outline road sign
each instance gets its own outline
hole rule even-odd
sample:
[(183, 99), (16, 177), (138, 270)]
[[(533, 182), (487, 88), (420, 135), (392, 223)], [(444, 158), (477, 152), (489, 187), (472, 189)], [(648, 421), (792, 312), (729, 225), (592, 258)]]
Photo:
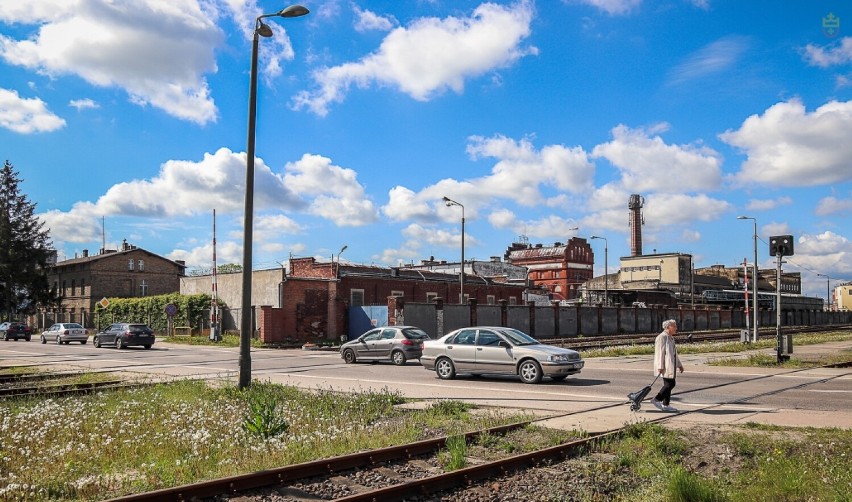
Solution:
[(98, 302), (98, 304), (104, 309), (105, 309), (110, 305), (110, 301), (105, 297)]
[(165, 313), (169, 316), (174, 316), (177, 312), (177, 306), (174, 304), (172, 304), (171, 303), (166, 305), (164, 309)]

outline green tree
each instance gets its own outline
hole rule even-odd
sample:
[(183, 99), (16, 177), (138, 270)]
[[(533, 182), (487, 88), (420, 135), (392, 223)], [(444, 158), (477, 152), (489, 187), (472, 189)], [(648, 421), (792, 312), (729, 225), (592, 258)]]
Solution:
[(56, 254), (52, 249), (48, 229), (44, 229), (44, 223), (34, 215), (36, 205), (20, 192), (21, 179), (8, 159), (0, 171), (0, 252), (0, 307), (8, 317), (22, 311), (32, 311), (37, 304), (49, 305), (56, 303), (58, 299), (55, 291), (51, 291), (47, 278), (47, 266), (49, 258)]
[(238, 273), (243, 271), (242, 265), (233, 263), (229, 263), (227, 264), (222, 264), (217, 267), (217, 273), (219, 274)]

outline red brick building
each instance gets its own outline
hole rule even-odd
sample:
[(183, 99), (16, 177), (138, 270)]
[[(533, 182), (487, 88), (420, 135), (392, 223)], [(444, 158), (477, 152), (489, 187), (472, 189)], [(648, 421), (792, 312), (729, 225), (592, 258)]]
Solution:
[(58, 292), (61, 298), (60, 308), (55, 312), (38, 312), (38, 327), (42, 327), (41, 317), (48, 314), (50, 325), (54, 322), (78, 322), (86, 326), (91, 326), (92, 316), (97, 302), (104, 298), (127, 298), (149, 296), (178, 292), (180, 288), (180, 278), (185, 275), (185, 264), (180, 261), (173, 261), (123, 241), (121, 250), (102, 250), (98, 255), (91, 255), (85, 249), (81, 256), (58, 262), (48, 271), (48, 281), (52, 288)]
[(528, 280), (534, 286), (548, 290), (553, 300), (570, 300), (578, 298), (581, 286), (587, 281), (593, 278), (594, 253), (590, 245), (585, 238), (573, 237), (566, 243), (557, 242), (552, 246), (546, 247), (541, 244), (531, 245), (527, 243), (515, 243), (507, 249), (506, 258), (511, 264), (528, 268)]
[[(401, 297), (407, 301), (428, 302), (437, 298), (450, 299), (459, 297), (460, 284), (456, 275), (401, 268), (343, 264), (332, 262), (318, 262), (312, 257), (290, 259), (289, 272), (282, 283), (280, 307), (261, 306), (257, 317), (262, 339), (268, 332), (271, 338), (278, 337), (301, 341), (323, 338), (336, 339), (347, 334), (348, 308), (388, 304), (388, 297)], [(512, 305), (522, 303), (525, 286), (521, 284), (509, 284), (478, 276), (466, 276), (464, 288), (465, 296), (481, 304), (495, 304), (502, 300)], [(273, 342), (278, 340), (270, 339), (265, 341)]]

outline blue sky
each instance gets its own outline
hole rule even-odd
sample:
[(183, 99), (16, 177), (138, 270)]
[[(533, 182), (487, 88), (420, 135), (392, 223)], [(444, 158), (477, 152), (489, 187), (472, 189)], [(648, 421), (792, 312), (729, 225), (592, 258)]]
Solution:
[[(826, 278), (852, 281), (852, 4), (846, 1), (592, 0), (528, 0), (483, 2), (462, 0), (304, 1), (311, 14), (297, 19), (268, 18), (275, 35), (260, 40), (253, 268), (272, 268), (292, 255), (329, 259), (347, 245), (340, 259), (379, 266), (459, 257), (461, 210), (442, 203), (443, 195), (464, 204), (466, 258), (482, 260), (501, 255), (519, 237), (547, 245), (573, 237), (606, 236), (611, 270), (630, 252), (627, 201), (633, 192), (645, 197), (644, 251), (691, 253), (698, 267), (751, 260), (753, 223), (735, 219), (742, 214), (757, 218), (761, 267), (775, 267), (766, 244), (770, 235), (794, 234), (797, 248), (783, 270), (802, 272), (805, 294), (825, 296)], [(212, 265), (212, 212), (217, 209), (217, 262), (241, 262), (248, 93), (252, 32), (257, 15), (276, 12), (290, 4), (248, 0), (32, 0), (0, 2), (0, 152), (24, 177), (23, 187), (49, 228), (61, 258), (126, 241), (197, 268)], [(602, 240), (594, 240), (596, 275), (604, 271)], [(822, 24), (831, 13), (840, 29), (829, 33)]]

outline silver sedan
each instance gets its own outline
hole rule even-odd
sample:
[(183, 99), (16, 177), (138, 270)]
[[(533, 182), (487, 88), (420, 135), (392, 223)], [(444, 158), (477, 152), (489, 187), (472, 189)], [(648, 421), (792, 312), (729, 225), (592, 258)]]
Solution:
[(584, 362), (577, 351), (540, 343), (528, 335), (516, 329), (503, 327), (469, 327), (454, 331), (436, 340), (428, 340), (423, 342), (423, 353), (420, 359), (421, 364), (428, 370), (434, 370), (440, 379), (453, 379), (457, 373), (518, 375), (524, 383), (539, 383), (545, 376), (557, 381), (563, 380), (570, 375), (579, 373), (584, 366)]
[(81, 325), (77, 323), (58, 323), (51, 326), (40, 335), (41, 344), (45, 344), (48, 341), (55, 341), (56, 344), (68, 344), (73, 341), (85, 344), (88, 342), (88, 331)]

